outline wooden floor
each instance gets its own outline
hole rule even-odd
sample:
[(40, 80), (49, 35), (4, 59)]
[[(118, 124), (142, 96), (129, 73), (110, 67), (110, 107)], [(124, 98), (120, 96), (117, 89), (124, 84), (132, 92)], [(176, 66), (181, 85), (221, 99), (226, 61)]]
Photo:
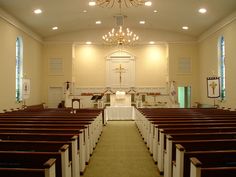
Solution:
[(102, 135), (93, 155), (89, 164), (87, 167), (83, 177), (158, 177), (160, 176), (154, 163), (136, 127), (134, 121), (109, 121), (104, 130)]

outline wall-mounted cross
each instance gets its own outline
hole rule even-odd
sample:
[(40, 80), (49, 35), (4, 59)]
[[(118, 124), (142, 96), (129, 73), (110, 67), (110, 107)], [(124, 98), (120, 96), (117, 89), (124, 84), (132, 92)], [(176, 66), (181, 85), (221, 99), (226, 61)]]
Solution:
[(121, 64), (120, 63), (119, 67), (115, 68), (115, 70), (118, 74), (119, 72), (119, 81), (121, 87), (122, 79), (122, 73), (125, 73), (125, 68), (122, 68)]

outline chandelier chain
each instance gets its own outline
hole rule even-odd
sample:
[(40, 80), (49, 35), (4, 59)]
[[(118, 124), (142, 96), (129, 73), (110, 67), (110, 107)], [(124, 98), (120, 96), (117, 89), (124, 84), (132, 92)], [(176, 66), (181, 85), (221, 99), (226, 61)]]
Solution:
[[(127, 27), (125, 31), (123, 28), (123, 24), (119, 24), (116, 29), (114, 28), (107, 34), (102, 37), (103, 41), (104, 39), (105, 44), (112, 45), (116, 45), (120, 46), (131, 45), (135, 43), (135, 42), (139, 40), (139, 36), (134, 33), (128, 28)], [(120, 10), (120, 16), (124, 17), (126, 16), (121, 15), (121, 8), (124, 7), (130, 7), (134, 6), (135, 7), (144, 5), (146, 2), (150, 2), (147, 0), (96, 0), (96, 5), (97, 5), (101, 7), (111, 8), (115, 6), (118, 6)]]

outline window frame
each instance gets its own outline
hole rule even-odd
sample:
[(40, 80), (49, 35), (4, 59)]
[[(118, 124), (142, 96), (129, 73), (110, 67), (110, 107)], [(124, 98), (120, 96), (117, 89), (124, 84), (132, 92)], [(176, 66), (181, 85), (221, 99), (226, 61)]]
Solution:
[(218, 59), (218, 73), (220, 77), (220, 97), (221, 101), (225, 100), (226, 98), (226, 69), (225, 60), (226, 56), (225, 49), (225, 40), (224, 36), (221, 36), (219, 39), (219, 43), (218, 54), (219, 52)]
[(15, 88), (15, 96), (16, 102), (22, 102), (23, 100), (22, 83), (23, 85), (23, 41), (22, 37), (18, 36), (16, 39), (16, 52), (15, 69), (16, 74), (15, 77), (16, 77), (15, 80), (16, 87)]

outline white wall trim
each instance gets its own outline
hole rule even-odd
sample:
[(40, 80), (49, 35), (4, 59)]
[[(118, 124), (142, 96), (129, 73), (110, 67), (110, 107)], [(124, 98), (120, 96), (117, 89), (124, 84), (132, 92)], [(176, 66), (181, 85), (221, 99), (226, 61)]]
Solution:
[(234, 12), (230, 15), (225, 18), (219, 22), (217, 23), (208, 30), (203, 33), (203, 34), (199, 36), (198, 41), (199, 42), (200, 42), (208, 38), (223, 28), (230, 24), (236, 20), (236, 11)]
[(43, 43), (42, 37), (37, 34), (27, 27), (20, 22), (15, 18), (6, 12), (2, 9), (0, 7), (0, 18), (2, 19), (16, 28), (20, 30), (28, 35), (34, 39), (41, 43)]
[[(108, 87), (104, 86), (76, 86), (76, 89), (105, 89)], [(147, 89), (157, 89), (155, 88), (161, 89), (159, 88), (163, 89), (167, 87), (165, 86), (134, 86), (134, 88)], [(126, 87), (129, 88), (131, 87)], [(53, 85), (52, 87), (54, 87)], [(57, 87), (56, 85), (55, 87)]]
[[(168, 92), (167, 86), (137, 86), (133, 88), (135, 89), (133, 90), (136, 90), (138, 92), (147, 92), (145, 93), (160, 92), (162, 94), (167, 94)], [(79, 94), (83, 92), (86, 93), (101, 93), (105, 91), (106, 89), (107, 91), (107, 87), (103, 86), (105, 87), (96, 86), (93, 86), (89, 87), (75, 87), (75, 94)], [(130, 89), (130, 87), (121, 88), (119, 87), (115, 87), (110, 89), (113, 91), (118, 90), (120, 90), (121, 89), (125, 91), (129, 91)]]
[(194, 44), (198, 43), (197, 39), (196, 41), (170, 41), (166, 43), (168, 44)]
[[(184, 41), (156, 41), (155, 44), (144, 43), (140, 43), (134, 44), (131, 46), (129, 46), (129, 48), (133, 47), (144, 46), (155, 46), (160, 45), (177, 44), (193, 44), (198, 43), (197, 39), (196, 41), (193, 40), (189, 41), (191, 40), (186, 41), (188, 40)], [(45, 40), (44, 43), (47, 44), (73, 44), (77, 46), (84, 46), (88, 44), (85, 44), (85, 42), (70, 41), (56, 40)], [(107, 45), (102, 43), (93, 42), (93, 43), (89, 45), (92, 46), (105, 46), (105, 47), (109, 45)], [(110, 47), (111, 47), (113, 46), (109, 46)]]
[[(74, 45), (76, 44), (72, 41), (45, 41), (44, 39), (43, 43), (46, 44), (69, 44)], [(86, 45), (85, 43), (84, 45)]]

